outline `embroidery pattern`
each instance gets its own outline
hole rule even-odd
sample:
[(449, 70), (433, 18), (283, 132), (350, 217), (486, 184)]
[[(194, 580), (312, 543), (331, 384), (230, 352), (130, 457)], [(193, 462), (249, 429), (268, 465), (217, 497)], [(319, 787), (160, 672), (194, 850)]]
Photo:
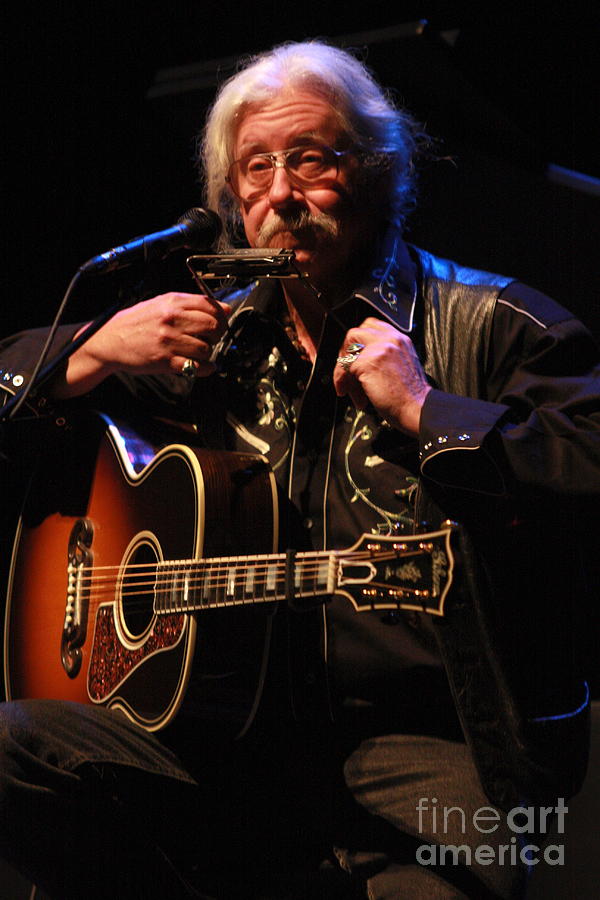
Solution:
[[(377, 523), (376, 527), (372, 529), (373, 533), (390, 534), (399, 531), (412, 531), (414, 520), (413, 512), (415, 495), (418, 482), (417, 478), (411, 475), (405, 475), (394, 493), (401, 503), (400, 511), (387, 509), (376, 503), (370, 498), (371, 488), (366, 485), (360, 485), (351, 470), (350, 455), (358, 441), (370, 441), (373, 437), (373, 428), (365, 421), (365, 415), (364, 411), (357, 411), (355, 415), (350, 434), (344, 452), (345, 473), (353, 492), (350, 503), (363, 502), (382, 517), (382, 521)], [(365, 457), (364, 465), (365, 469), (371, 469), (385, 462), (381, 457), (372, 454)]]

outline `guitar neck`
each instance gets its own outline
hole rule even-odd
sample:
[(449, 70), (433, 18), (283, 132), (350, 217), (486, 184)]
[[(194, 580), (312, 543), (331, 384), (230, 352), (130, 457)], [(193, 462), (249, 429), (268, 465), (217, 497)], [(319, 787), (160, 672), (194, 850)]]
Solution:
[(303, 552), (292, 555), (280, 553), (250, 556), (167, 562), (157, 564), (154, 612), (167, 614), (179, 612), (189, 612), (233, 606), (278, 602), (292, 594), (299, 598), (320, 597), (334, 592), (338, 583), (335, 551)]
[(452, 581), (453, 561), (450, 543), (451, 524), (437, 532), (403, 537), (363, 535), (353, 547), (345, 550), (294, 552), (264, 555), (165, 562), (156, 564), (153, 584), (155, 613), (189, 612), (232, 606), (325, 597), (339, 592), (349, 596), (357, 609), (416, 609), (442, 615), (444, 600)]

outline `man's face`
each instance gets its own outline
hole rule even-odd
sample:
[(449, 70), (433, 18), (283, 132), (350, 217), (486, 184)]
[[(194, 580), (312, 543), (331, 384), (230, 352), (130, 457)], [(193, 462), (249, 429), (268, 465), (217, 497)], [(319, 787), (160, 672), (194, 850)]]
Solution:
[[(258, 199), (239, 202), (247, 239), (250, 245), (294, 249), (299, 266), (320, 286), (326, 286), (339, 273), (344, 271), (356, 242), (360, 223), (352, 198), (356, 161), (352, 154), (340, 157), (338, 176), (324, 186), (299, 187), (283, 167), (276, 167), (270, 189)], [(250, 108), (243, 117), (237, 131), (234, 152), (234, 159), (240, 159), (254, 153), (283, 151), (311, 141), (338, 149), (347, 145), (339, 122), (330, 104), (313, 92), (294, 91), (290, 89), (260, 106)], [(308, 219), (308, 224), (298, 226), (298, 216), (325, 217), (324, 226)]]

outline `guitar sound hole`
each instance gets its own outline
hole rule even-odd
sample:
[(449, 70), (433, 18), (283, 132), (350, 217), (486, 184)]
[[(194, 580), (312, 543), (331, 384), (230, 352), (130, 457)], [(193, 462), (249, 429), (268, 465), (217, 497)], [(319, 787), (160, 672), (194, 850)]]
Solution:
[(153, 547), (146, 543), (142, 543), (136, 548), (128, 561), (126, 570), (123, 580), (121, 593), (123, 622), (130, 635), (135, 638), (143, 635), (151, 624), (153, 617), (154, 586), (156, 574), (157, 555)]

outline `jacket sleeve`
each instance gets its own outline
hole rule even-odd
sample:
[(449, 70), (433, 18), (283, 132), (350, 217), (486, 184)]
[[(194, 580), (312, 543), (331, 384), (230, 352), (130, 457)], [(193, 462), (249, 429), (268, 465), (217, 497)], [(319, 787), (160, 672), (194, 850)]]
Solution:
[[(38, 328), (15, 334), (0, 341), (0, 386), (2, 390), (0, 397), (0, 406), (5, 404), (12, 395), (27, 387), (38, 360), (43, 350), (50, 329), (44, 328)], [(47, 354), (47, 360), (51, 359), (67, 344), (71, 341), (82, 325), (78, 324), (59, 327)], [(30, 407), (38, 404), (30, 402)]]
[(486, 397), (463, 397), (432, 389), (426, 400), (422, 415), (420, 433), (421, 472), (425, 478), (454, 490), (502, 496), (523, 488), (528, 495), (587, 497), (600, 494), (600, 355), (596, 343), (585, 327), (557, 304), (528, 287), (513, 282), (500, 295), (495, 308), (487, 364)]
[[(83, 405), (128, 416), (134, 410), (140, 415), (173, 415), (174, 408), (185, 417), (186, 401), (190, 393), (191, 386), (188, 380), (175, 375), (151, 376), (131, 376), (124, 373), (119, 373), (108, 378), (92, 391), (81, 397), (71, 401), (60, 401), (60, 406), (71, 407)], [(0, 341), (0, 406), (4, 405), (15, 393), (28, 385), (49, 333), (46, 327), (21, 332)], [(60, 326), (46, 356), (48, 362), (73, 339), (82, 326), (81, 324)], [(46, 415), (50, 406), (59, 406), (58, 401), (49, 401), (46, 385), (42, 385), (27, 401), (28, 410)]]

